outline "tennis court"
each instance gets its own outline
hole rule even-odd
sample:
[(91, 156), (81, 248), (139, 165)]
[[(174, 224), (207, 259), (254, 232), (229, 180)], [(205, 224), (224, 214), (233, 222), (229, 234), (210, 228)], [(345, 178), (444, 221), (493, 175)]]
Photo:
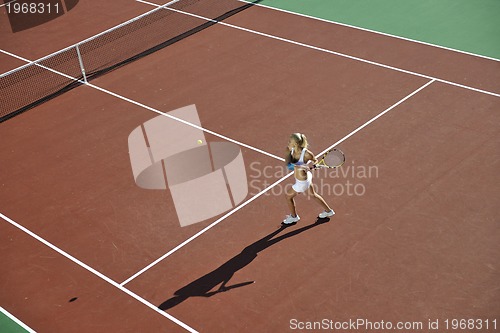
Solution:
[[(454, 331), (496, 331), (500, 315), (500, 233), (498, 228), (500, 71), (498, 59), (431, 45), (269, 7), (259, 2), (201, 0), (171, 2), (121, 0), (96, 6), (82, 0), (70, 12), (48, 23), (17, 34), (3, 34), (0, 50), (1, 129), (0, 250), (3, 260), (0, 270), (0, 306), (36, 332), (265, 332), (322, 331), (363, 332), (372, 331), (423, 332), (452, 330), (453, 320), (474, 320), (474, 329), (457, 327)], [(169, 178), (165, 188), (141, 186), (134, 165), (133, 133), (139, 132), (151, 160), (145, 169), (153, 172), (154, 142), (161, 142), (164, 154), (159, 171), (166, 180), (169, 160), (177, 146), (210, 147), (213, 154), (218, 144), (238, 152), (239, 170), (245, 170), (245, 194), (238, 199), (229, 167), (222, 168), (230, 199), (227, 208), (212, 213), (211, 206), (224, 200), (216, 193), (198, 198), (205, 187), (194, 184), (189, 195), (179, 195)], [(279, 226), (288, 209), (282, 191), (294, 181), (284, 164), (283, 153), (290, 133), (306, 133), (315, 154), (340, 146), (348, 158), (340, 170), (315, 173), (314, 183), (337, 213), (329, 219), (317, 219), (321, 208), (304, 196), (296, 198), (301, 222), (287, 229)], [(208, 218), (183, 224), (179, 201)], [(152, 141), (154, 128), (165, 141)], [(201, 135), (198, 143), (187, 138)], [(10, 28), (2, 21), (2, 32)], [(84, 25), (67, 27), (83, 20)]]

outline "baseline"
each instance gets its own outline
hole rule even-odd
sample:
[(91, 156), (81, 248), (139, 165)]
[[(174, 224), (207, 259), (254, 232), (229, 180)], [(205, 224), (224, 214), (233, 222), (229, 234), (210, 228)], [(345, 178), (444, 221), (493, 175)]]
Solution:
[[(319, 47), (285, 38), (280, 37), (250, 29), (241, 27), (221, 21), (211, 19), (195, 14), (190, 13), (167, 7), (163, 8), (172, 11), (212, 22), (221, 24), (221, 25), (244, 31), (259, 35), (265, 37), (270, 38), (304, 47), (323, 52), (362, 62), (384, 68), (424, 78), (431, 80), (435, 80), (443, 83), (486, 94), (500, 97), (500, 94), (485, 90), (475, 88), (454, 82), (423, 74), (388, 65), (383, 64), (358, 57), (345, 54), (331, 50)], [(136, 1), (154, 6), (158, 8), (163, 6), (143, 0), (136, 0)]]
[[(392, 34), (370, 29), (357, 26), (349, 24), (326, 19), (305, 14), (284, 9), (270, 6), (259, 3), (255, 3), (255, 5), (261, 7), (302, 17), (328, 23), (342, 26), (359, 30), (377, 34), (402, 40), (433, 47), (464, 54), (476, 57), (495, 61), (500, 62), (500, 59), (495, 58), (461, 50), (417, 40), (405, 37)], [(245, 0), (237, 0), (246, 3), (252, 3), (251, 1)]]

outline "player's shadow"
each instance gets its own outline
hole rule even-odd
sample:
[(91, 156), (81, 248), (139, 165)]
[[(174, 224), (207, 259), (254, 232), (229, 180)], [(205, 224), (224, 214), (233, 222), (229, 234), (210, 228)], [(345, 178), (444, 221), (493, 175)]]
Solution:
[[(287, 228), (283, 226), (259, 240), (246, 247), (238, 254), (214, 270), (199, 278), (176, 291), (172, 297), (161, 304), (159, 308), (163, 310), (167, 310), (181, 303), (191, 297), (210, 297), (218, 293), (245, 286), (254, 283), (254, 281), (250, 281), (231, 285), (227, 285), (235, 273), (249, 264), (257, 257), (258, 253), (279, 242), (299, 234), (329, 221), (329, 218), (319, 219), (314, 223), (294, 230), (275, 238), (274, 237)], [(220, 285), (218, 289), (211, 291), (214, 287)]]

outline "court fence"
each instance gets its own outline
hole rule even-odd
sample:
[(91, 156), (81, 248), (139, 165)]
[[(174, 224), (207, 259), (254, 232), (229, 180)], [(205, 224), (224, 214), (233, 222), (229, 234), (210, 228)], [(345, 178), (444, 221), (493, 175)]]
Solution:
[(71, 89), (81, 85), (101, 75), (154, 52), (203, 30), (233, 15), (254, 5), (263, 0), (258, 0), (251, 2), (236, 0), (174, 0), (94, 36), (54, 53), (0, 75), (0, 123)]

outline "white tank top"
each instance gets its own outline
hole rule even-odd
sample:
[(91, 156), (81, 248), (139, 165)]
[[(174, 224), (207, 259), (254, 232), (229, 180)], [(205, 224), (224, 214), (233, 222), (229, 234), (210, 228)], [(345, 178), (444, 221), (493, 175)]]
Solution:
[[(303, 147), (299, 160), (295, 163), (292, 164), (297, 165), (302, 165), (306, 164), (304, 162), (304, 158), (306, 151), (305, 147), (304, 149)], [(292, 148), (291, 153), (293, 159), (294, 149), (295, 148)]]

